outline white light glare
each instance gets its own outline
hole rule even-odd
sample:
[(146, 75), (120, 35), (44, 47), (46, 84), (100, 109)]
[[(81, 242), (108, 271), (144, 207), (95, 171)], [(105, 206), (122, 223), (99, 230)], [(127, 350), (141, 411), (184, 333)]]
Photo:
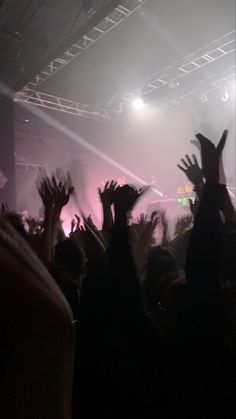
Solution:
[(207, 98), (206, 94), (202, 94), (200, 98), (200, 99), (202, 103), (207, 103), (208, 101), (208, 96)]
[(221, 99), (224, 103), (225, 102), (229, 100), (229, 95), (228, 91), (225, 91), (223, 95), (222, 94)]
[(138, 110), (142, 109), (145, 105), (145, 103), (141, 97), (139, 97), (135, 98), (132, 102), (133, 109), (134, 108)]

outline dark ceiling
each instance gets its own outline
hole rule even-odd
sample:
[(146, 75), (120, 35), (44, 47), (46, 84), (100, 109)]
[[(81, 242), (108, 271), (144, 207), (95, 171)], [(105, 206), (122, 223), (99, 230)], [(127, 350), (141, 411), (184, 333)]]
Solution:
[(57, 57), (95, 25), (115, 7), (120, 2), (117, 0), (33, 0), (0, 0), (0, 81), (17, 91), (50, 62), (53, 58)]

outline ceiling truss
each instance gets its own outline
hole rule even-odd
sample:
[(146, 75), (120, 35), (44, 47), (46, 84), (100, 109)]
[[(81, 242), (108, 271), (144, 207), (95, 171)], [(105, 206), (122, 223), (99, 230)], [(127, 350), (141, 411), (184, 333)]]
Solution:
[[(163, 101), (165, 105), (171, 103), (177, 103), (181, 100), (191, 95), (199, 96), (203, 89), (203, 85), (202, 81), (206, 82), (204, 89), (211, 91), (219, 87), (216, 77), (204, 77), (203, 69), (207, 66), (231, 54), (235, 53), (235, 30), (228, 33), (199, 49), (168, 66), (159, 70), (148, 79), (148, 81), (142, 83), (142, 87), (130, 92), (123, 92), (106, 101), (105, 105), (91, 105), (79, 103), (45, 93), (36, 91), (28, 86), (32, 86), (32, 81), (15, 95), (15, 101), (22, 102), (75, 115), (94, 119), (107, 120), (111, 119), (116, 113), (121, 113), (134, 97), (138, 95), (146, 95), (151, 94), (161, 88), (168, 87), (168, 91), (163, 94)], [(135, 0), (132, 11), (122, 6), (117, 7), (113, 12), (113, 20), (110, 16), (103, 19), (102, 25), (112, 20), (111, 24), (112, 26), (105, 31), (103, 26), (97, 25), (95, 32), (101, 30), (101, 35), (98, 34), (97, 40), (121, 22), (125, 18), (129, 16), (143, 4), (143, 0)], [(200, 81), (195, 89), (181, 94), (177, 88), (174, 94), (176, 98), (170, 97), (169, 87), (173, 84), (176, 88), (181, 80), (189, 74), (197, 71), (203, 73)], [(58, 58), (51, 63), (51, 69), (52, 73), (44, 74), (47, 78), (54, 74), (76, 57), (74, 56), (70, 57), (68, 51), (68, 62), (64, 63), (64, 61)], [(96, 41), (95, 35), (87, 34), (82, 38), (81, 43), (76, 48), (81, 51), (78, 56)], [(229, 74), (220, 78), (226, 81), (231, 77), (235, 77), (235, 72), (231, 69)], [(36, 78), (36, 87), (45, 80), (39, 74)], [(55, 61), (63, 67), (54, 67)]]
[(32, 89), (36, 89), (47, 80), (84, 53), (89, 48), (102, 38), (104, 36), (120, 24), (123, 20), (127, 18), (140, 8), (147, 0), (125, 0), (122, 4), (118, 5), (109, 15), (104, 18), (85, 35), (64, 52), (61, 56), (56, 58), (53, 60), (29, 82), (27, 84), (21, 91)]
[(49, 94), (32, 90), (27, 88), (17, 93), (14, 98), (15, 102), (24, 102), (25, 105), (34, 105), (49, 109), (83, 117), (100, 120), (107, 120), (111, 119), (109, 112), (105, 109), (102, 108), (95, 105), (89, 105), (83, 104), (66, 99), (62, 98)]
[(161, 69), (150, 77), (148, 82), (143, 82), (143, 87), (131, 92), (124, 93), (120, 96), (123, 103), (128, 102), (138, 94), (145, 95), (152, 93), (164, 86), (171, 86), (171, 84), (178, 86), (178, 83), (185, 77), (191, 73), (199, 71), (202, 71), (203, 68), (212, 63), (227, 56), (227, 55), (235, 52), (235, 30), (222, 36), (221, 38), (217, 39), (198, 50), (184, 57), (171, 65)]

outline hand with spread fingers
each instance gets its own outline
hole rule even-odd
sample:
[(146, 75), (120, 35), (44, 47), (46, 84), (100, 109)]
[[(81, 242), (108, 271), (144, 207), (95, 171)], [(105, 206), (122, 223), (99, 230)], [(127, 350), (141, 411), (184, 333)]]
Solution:
[(156, 228), (160, 221), (160, 216), (159, 216), (157, 211), (154, 211), (151, 215), (151, 217), (149, 221), (148, 220), (146, 228), (147, 233), (149, 233), (151, 237), (152, 236)]
[(114, 195), (117, 188), (117, 184), (118, 183), (113, 180), (111, 181), (107, 181), (103, 189), (99, 188), (98, 187), (98, 191), (101, 203), (102, 203), (103, 219), (102, 229), (103, 233), (105, 233), (109, 234), (110, 231), (113, 226), (113, 222), (112, 205), (114, 202)]
[(54, 204), (54, 200), (53, 191), (51, 186), (51, 182), (49, 178), (50, 177), (44, 177), (41, 181), (38, 187), (38, 191), (43, 203), (46, 210), (53, 208)]
[(195, 185), (198, 185), (203, 184), (203, 175), (202, 170), (199, 166), (196, 156), (193, 153), (192, 158), (192, 160), (186, 153), (185, 158), (185, 159), (181, 158), (182, 166), (178, 164), (179, 169), (183, 171), (190, 182), (191, 182)]
[(116, 190), (117, 186), (117, 181), (116, 183), (113, 179), (110, 183), (108, 180), (105, 184), (104, 189), (98, 188), (99, 196), (102, 203), (103, 204), (107, 204), (112, 205), (114, 200), (114, 191)]
[(51, 184), (52, 186), (51, 187), (53, 192), (55, 207), (58, 209), (62, 209), (69, 201), (71, 195), (74, 190), (74, 187), (68, 185), (66, 180), (58, 182), (55, 176), (52, 176)]
[(160, 222), (160, 216), (157, 211), (153, 211), (155, 212), (152, 212), (150, 220), (147, 221), (147, 217), (145, 217), (146, 222), (143, 226), (141, 233), (137, 239), (136, 252), (136, 262), (139, 267), (142, 265), (143, 256), (145, 255), (150, 246), (155, 240), (153, 236), (156, 228), (157, 226)]
[(41, 182), (38, 188), (38, 191), (45, 207), (46, 208), (54, 207), (59, 210), (63, 208), (69, 201), (71, 195), (74, 190), (74, 187), (68, 185), (66, 180), (58, 182), (54, 175), (50, 178), (45, 176), (41, 181)]
[(175, 235), (178, 236), (182, 235), (187, 228), (189, 228), (192, 222), (192, 216), (190, 215), (184, 215), (186, 216), (179, 217), (177, 220), (175, 227)]
[(147, 214), (143, 213), (141, 213), (139, 217), (137, 219), (138, 224), (142, 226), (145, 226), (146, 225), (148, 221), (147, 216)]
[(43, 240), (41, 248), (41, 259), (47, 262), (52, 260), (52, 251), (53, 245), (60, 220), (60, 217), (62, 209), (69, 201), (71, 195), (74, 189), (70, 182), (63, 177), (60, 181), (53, 174), (51, 178), (45, 175), (41, 180), (38, 186), (38, 191), (44, 205), (45, 209), (44, 222), (44, 226), (42, 238)]
[(181, 158), (182, 165), (178, 164), (179, 169), (183, 171), (187, 177), (194, 185), (199, 196), (201, 195), (200, 191), (202, 186), (204, 183), (204, 178), (208, 182), (218, 182), (221, 174), (221, 183), (225, 184), (225, 176), (222, 161), (222, 154), (226, 141), (228, 135), (228, 131), (224, 130), (220, 140), (216, 148), (214, 144), (210, 140), (200, 133), (196, 134), (196, 137), (199, 143), (195, 141), (190, 141), (198, 147), (198, 144), (200, 144), (201, 157), (202, 163), (202, 170), (199, 166), (196, 156), (193, 153), (192, 160), (186, 153), (185, 159)]

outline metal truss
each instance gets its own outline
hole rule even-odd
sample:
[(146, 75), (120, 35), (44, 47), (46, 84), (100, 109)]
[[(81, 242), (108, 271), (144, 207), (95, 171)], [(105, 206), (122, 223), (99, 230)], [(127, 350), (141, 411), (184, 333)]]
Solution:
[(223, 75), (219, 78), (213, 77), (205, 79), (204, 83), (201, 86), (201, 88), (197, 87), (191, 92), (189, 94), (199, 97), (200, 99), (204, 99), (203, 98), (204, 93), (206, 95), (216, 90), (227, 90), (227, 87), (228, 88), (232, 89), (235, 82), (235, 66), (230, 68), (232, 69), (231, 70), (228, 75)]
[[(44, 93), (33, 91), (29, 89), (25, 92), (18, 92), (15, 97), (15, 102), (23, 102), (26, 104), (31, 104), (45, 108), (83, 117), (104, 121), (113, 119), (115, 113), (112, 109), (102, 108), (95, 105), (86, 105)], [(207, 102), (208, 98), (207, 98), (210, 93), (218, 89), (227, 90), (227, 87), (231, 87), (235, 81), (235, 66), (231, 66), (219, 78), (219, 74), (201, 79), (192, 90), (187, 89), (184, 93), (176, 95), (176, 92), (168, 95), (164, 97), (160, 104), (161, 107), (167, 107), (179, 104), (184, 101), (192, 97), (196, 97), (203, 102)]]
[(53, 60), (29, 82), (27, 84), (22, 90), (35, 89), (63, 68), (70, 63), (76, 58), (83, 54), (89, 48), (118, 25), (125, 19), (127, 18), (142, 6), (147, 0), (125, 0), (119, 5), (107, 16), (101, 20), (101, 22), (94, 27), (85, 35), (75, 43), (60, 56)]
[(44, 168), (42, 167), (44, 166), (32, 163), (15, 162), (15, 164), (16, 168), (24, 170), (30, 170), (37, 171), (38, 173), (39, 169), (40, 169)]
[[(220, 84), (226, 83), (229, 78), (235, 79), (235, 69), (231, 69), (230, 75), (222, 76), (221, 79), (217, 79), (217, 75), (204, 77), (203, 68), (228, 55), (235, 52), (235, 30), (224, 35), (220, 38), (166, 67), (161, 69), (150, 77), (148, 82), (143, 82), (143, 87), (127, 93), (118, 94), (104, 103), (103, 107), (100, 105), (90, 105), (79, 103), (45, 93), (35, 91), (27, 87), (24, 88), (16, 94), (15, 100), (79, 116), (95, 119), (108, 120), (118, 113), (122, 113), (133, 98), (138, 95), (147, 95), (156, 91), (162, 87), (178, 87), (179, 82), (190, 73), (198, 71), (203, 73), (200, 82), (196, 82), (196, 87), (190, 91), (189, 88), (183, 93), (174, 88), (170, 94), (169, 88), (166, 94), (162, 91), (162, 106), (180, 103), (183, 100), (190, 96), (198, 96), (199, 98), (203, 95), (220, 87)], [(131, 14), (130, 10), (126, 17)]]
[(41, 107), (58, 111), (83, 117), (95, 119), (100, 120), (107, 120), (111, 119), (110, 115), (107, 110), (102, 108), (95, 105), (89, 105), (83, 104), (62, 98), (49, 94), (28, 89), (24, 89), (23, 91), (19, 91), (15, 96), (14, 101), (17, 102), (23, 102), (26, 104), (36, 105)]
[[(144, 96), (154, 92), (157, 90), (166, 86), (169, 87), (173, 86), (177, 87), (182, 79), (191, 73), (201, 70), (208, 65), (226, 56), (231, 53), (235, 52), (235, 30), (224, 35), (220, 38), (206, 45), (200, 49), (190, 54), (170, 65), (159, 70), (150, 77), (148, 81), (141, 83), (143, 84), (142, 88), (137, 89), (131, 92), (126, 92), (116, 96), (113, 100), (117, 103), (119, 100), (119, 107), (122, 108), (133, 99), (136, 95), (142, 95)], [(109, 105), (112, 106), (113, 99), (109, 100)]]
[[(38, 171), (38, 170), (43, 168), (43, 165), (35, 163), (33, 163), (26, 159), (22, 156), (17, 153), (15, 153), (15, 163), (14, 163), (16, 168), (26, 170), (34, 170)], [(20, 133), (16, 133), (18, 138), (18, 134)]]
[(228, 67), (227, 71), (220, 75), (218, 74), (204, 78), (196, 84), (195, 88), (191, 90), (187, 90), (180, 95), (174, 97), (173, 94), (166, 97), (163, 100), (161, 107), (168, 107), (179, 104), (186, 100), (193, 98), (197, 98), (199, 100), (203, 103), (208, 102), (208, 98), (210, 94), (219, 89), (223, 95), (227, 91), (232, 89), (235, 82), (235, 66), (233, 66), (229, 68)]

